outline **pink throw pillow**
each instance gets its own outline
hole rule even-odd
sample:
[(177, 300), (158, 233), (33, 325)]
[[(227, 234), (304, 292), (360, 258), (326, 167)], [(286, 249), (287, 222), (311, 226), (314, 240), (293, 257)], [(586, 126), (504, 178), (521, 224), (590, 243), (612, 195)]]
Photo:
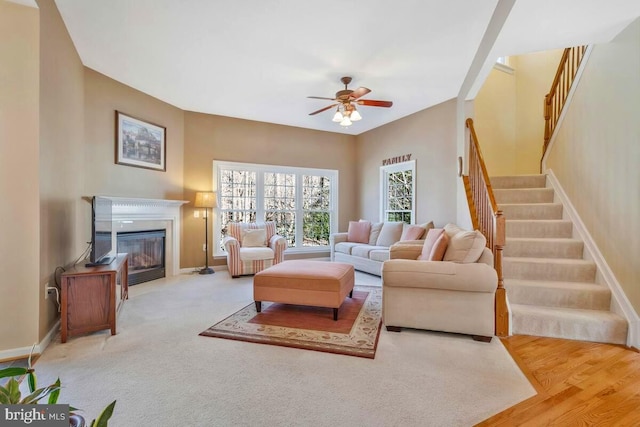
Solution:
[(406, 227), (401, 237), (400, 241), (419, 240), (425, 232), (425, 228), (418, 225), (412, 225)]
[(417, 259), (426, 261), (430, 260), (431, 252), (437, 241), (440, 236), (444, 233), (444, 229), (439, 229), (433, 228), (428, 231), (426, 236), (421, 255)]
[(369, 242), (369, 237), (371, 230), (371, 223), (368, 221), (350, 221), (349, 224), (347, 236), (347, 242), (363, 243), (368, 244)]
[(442, 261), (448, 246), (449, 238), (446, 232), (442, 232), (433, 246), (429, 256), (429, 261)]

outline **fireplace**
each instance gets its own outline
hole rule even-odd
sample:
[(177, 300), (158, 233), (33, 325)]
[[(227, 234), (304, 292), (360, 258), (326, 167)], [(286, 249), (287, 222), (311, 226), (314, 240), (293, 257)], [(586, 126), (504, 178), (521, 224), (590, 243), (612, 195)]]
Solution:
[(138, 231), (161, 230), (166, 232), (165, 243), (165, 274), (167, 278), (180, 274), (180, 241), (181, 219), (181, 206), (188, 201), (156, 199), (132, 198), (105, 196), (112, 200), (113, 206), (112, 216), (113, 220), (113, 247), (117, 248), (117, 234)]
[(117, 232), (117, 253), (128, 253), (128, 284), (133, 285), (165, 277), (166, 276), (165, 261), (165, 248), (166, 230), (148, 230), (143, 231), (139, 231)]

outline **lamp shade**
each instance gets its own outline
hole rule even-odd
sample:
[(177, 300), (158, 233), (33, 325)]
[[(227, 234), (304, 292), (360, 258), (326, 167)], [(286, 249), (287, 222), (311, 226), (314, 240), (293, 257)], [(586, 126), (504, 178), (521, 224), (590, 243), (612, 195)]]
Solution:
[(342, 126), (348, 126), (352, 125), (352, 122), (348, 116), (345, 116), (341, 122), (339, 124)]
[(215, 193), (211, 192), (197, 192), (196, 195), (194, 207), (197, 208), (213, 208), (217, 207), (216, 198)]

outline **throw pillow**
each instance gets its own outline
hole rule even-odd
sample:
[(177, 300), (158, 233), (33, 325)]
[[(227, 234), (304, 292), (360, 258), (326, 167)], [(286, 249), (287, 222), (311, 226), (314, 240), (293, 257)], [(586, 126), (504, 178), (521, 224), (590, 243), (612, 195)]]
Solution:
[(458, 233), (461, 232), (467, 231), (452, 223), (447, 223), (444, 227), (445, 232), (447, 233), (449, 238), (451, 238)]
[(377, 246), (389, 247), (400, 240), (402, 234), (404, 222), (384, 222), (381, 231), (376, 243)]
[(430, 229), (427, 233), (423, 247), (421, 255), (416, 259), (426, 261), (430, 260), (430, 256), (433, 249), (440, 236), (444, 233), (444, 229), (439, 229), (433, 228), (435, 229)]
[(474, 263), (479, 259), (486, 245), (486, 238), (482, 233), (476, 230), (477, 231), (464, 231), (456, 233), (450, 240), (443, 259), (445, 261), (451, 261), (461, 263)]
[(242, 234), (241, 247), (266, 247), (266, 235), (267, 237), (266, 229), (247, 229), (242, 230)]
[(350, 242), (369, 244), (369, 237), (371, 229), (371, 223), (368, 221), (350, 221), (347, 234), (347, 241)]
[[(371, 228), (368, 245), (375, 246), (381, 230), (383, 225), (382, 221), (381, 223), (372, 223)], [(367, 220), (362, 220), (362, 219), (359, 221), (363, 222), (367, 222)]]
[(449, 238), (446, 232), (442, 232), (436, 241), (429, 255), (429, 261), (442, 261), (446, 252), (449, 242)]
[(404, 227), (403, 232), (399, 241), (417, 240), (421, 239), (421, 238), (425, 232), (425, 228), (419, 225), (408, 225)]

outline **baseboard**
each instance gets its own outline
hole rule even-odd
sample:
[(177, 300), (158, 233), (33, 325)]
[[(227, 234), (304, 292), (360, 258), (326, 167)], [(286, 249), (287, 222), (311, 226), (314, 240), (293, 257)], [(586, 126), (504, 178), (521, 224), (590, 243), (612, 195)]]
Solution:
[(627, 346), (632, 347), (640, 348), (640, 318), (631, 304), (614, 274), (596, 244), (569, 198), (552, 170), (548, 169), (546, 172), (548, 180), (564, 207), (563, 208), (569, 218), (573, 223), (576, 232), (584, 242), (585, 250), (587, 250), (597, 267), (598, 271), (602, 277), (604, 282), (611, 292), (614, 304), (614, 308), (619, 308), (613, 311), (622, 316), (627, 320), (629, 326), (627, 338)]
[[(42, 354), (47, 347), (51, 342), (55, 336), (59, 333), (60, 327), (60, 319), (58, 319), (50, 330), (44, 338), (34, 347), (33, 352), (35, 354)], [(0, 351), (0, 361), (7, 360), (18, 359), (28, 357), (32, 349), (31, 345), (27, 347), (24, 347)]]

